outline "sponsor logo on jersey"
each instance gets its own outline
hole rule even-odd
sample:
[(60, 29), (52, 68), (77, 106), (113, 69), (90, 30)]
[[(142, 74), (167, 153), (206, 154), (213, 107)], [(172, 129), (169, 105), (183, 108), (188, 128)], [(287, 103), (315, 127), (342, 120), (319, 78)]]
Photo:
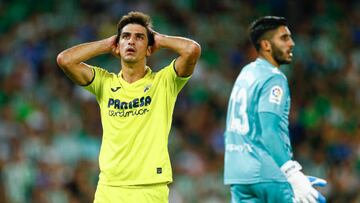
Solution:
[(279, 86), (273, 86), (270, 91), (269, 102), (271, 103), (280, 104), (282, 99), (283, 93), (283, 91), (281, 87)]
[(241, 145), (233, 144), (226, 144), (226, 148), (225, 146), (226, 151), (233, 152), (241, 152), (239, 153), (248, 152), (252, 152), (253, 150), (251, 146), (252, 145), (246, 144), (239, 144)]
[(140, 108), (150, 105), (152, 100), (150, 96), (145, 96), (147, 97), (135, 98), (128, 102), (122, 101), (119, 99), (109, 98), (108, 102), (109, 116), (126, 117), (133, 116), (142, 115), (150, 111), (146, 108)]
[(148, 112), (149, 112), (149, 110), (145, 108), (146, 109), (142, 109), (126, 110), (122, 110), (118, 111), (114, 110), (109, 110), (109, 116), (116, 117), (127, 117), (134, 116), (143, 115)]
[(108, 108), (119, 109), (131, 109), (140, 107), (147, 106), (151, 104), (151, 97), (149, 96), (145, 96), (147, 97), (135, 98), (131, 101), (127, 102), (119, 100), (120, 99), (109, 98), (108, 104)]

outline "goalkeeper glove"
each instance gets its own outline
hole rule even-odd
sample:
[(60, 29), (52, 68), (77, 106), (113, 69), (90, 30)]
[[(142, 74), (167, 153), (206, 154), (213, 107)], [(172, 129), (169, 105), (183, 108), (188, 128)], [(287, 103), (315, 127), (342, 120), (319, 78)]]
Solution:
[[(295, 202), (298, 203), (317, 203), (321, 194), (318, 191), (313, 188), (312, 184), (308, 178), (300, 171), (302, 169), (301, 165), (298, 162), (290, 160), (281, 166), (281, 170), (285, 175), (286, 176), (288, 181), (292, 187), (294, 194)], [(312, 179), (313, 181), (314, 186), (321, 183), (320, 179)], [(322, 194), (321, 197), (323, 197)]]
[[(312, 176), (307, 176), (312, 186), (315, 186), (322, 187), (326, 186), (327, 182), (326, 180)], [(326, 199), (319, 191), (318, 193), (318, 197), (317, 199), (319, 203), (326, 203)]]

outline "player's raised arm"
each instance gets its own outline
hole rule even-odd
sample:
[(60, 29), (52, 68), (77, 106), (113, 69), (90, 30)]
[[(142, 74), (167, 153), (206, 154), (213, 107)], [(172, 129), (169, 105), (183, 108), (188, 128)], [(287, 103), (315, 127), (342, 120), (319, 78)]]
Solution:
[(89, 84), (92, 80), (94, 76), (90, 66), (85, 63), (84, 62), (96, 56), (103, 54), (112, 52), (115, 53), (115, 49), (116, 43), (115, 44), (116, 35), (102, 40), (80, 44), (65, 50), (60, 53), (57, 57), (57, 62), (60, 67), (72, 81), (79, 85), (85, 85)]
[(178, 76), (183, 77), (189, 76), (193, 73), (196, 63), (201, 54), (201, 48), (199, 44), (193, 40), (186, 38), (182, 37), (170, 36), (161, 34), (153, 31), (154, 35), (154, 40), (155, 42), (152, 48), (152, 53), (161, 48), (167, 48), (179, 54), (179, 56), (175, 63), (175, 69)]

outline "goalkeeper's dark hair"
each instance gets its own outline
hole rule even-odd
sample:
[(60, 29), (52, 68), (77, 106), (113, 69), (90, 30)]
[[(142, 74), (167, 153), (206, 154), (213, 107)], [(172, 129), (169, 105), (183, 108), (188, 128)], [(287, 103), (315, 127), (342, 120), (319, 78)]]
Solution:
[(118, 23), (117, 28), (117, 36), (116, 41), (118, 44), (122, 31), (123, 27), (124, 27), (129, 24), (138, 24), (146, 28), (147, 32), (148, 42), (148, 46), (152, 46), (154, 43), (154, 36), (151, 30), (152, 26), (151, 18), (147, 15), (141, 12), (133, 11), (132, 11), (125, 15), (123, 16)]
[(249, 30), (250, 39), (253, 45), (258, 52), (260, 48), (260, 42), (268, 31), (272, 31), (280, 26), (287, 26), (287, 21), (284, 17), (272, 16), (265, 16), (258, 19), (251, 23)]

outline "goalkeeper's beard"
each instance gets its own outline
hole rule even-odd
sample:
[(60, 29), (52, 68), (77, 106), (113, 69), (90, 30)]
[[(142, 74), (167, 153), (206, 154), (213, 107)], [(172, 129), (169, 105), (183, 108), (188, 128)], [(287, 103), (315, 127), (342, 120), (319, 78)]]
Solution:
[(272, 56), (275, 61), (280, 65), (285, 64), (289, 64), (291, 63), (291, 59), (287, 59), (286, 54), (285, 52), (284, 52), (280, 49), (273, 43), (271, 43), (272, 52)]

